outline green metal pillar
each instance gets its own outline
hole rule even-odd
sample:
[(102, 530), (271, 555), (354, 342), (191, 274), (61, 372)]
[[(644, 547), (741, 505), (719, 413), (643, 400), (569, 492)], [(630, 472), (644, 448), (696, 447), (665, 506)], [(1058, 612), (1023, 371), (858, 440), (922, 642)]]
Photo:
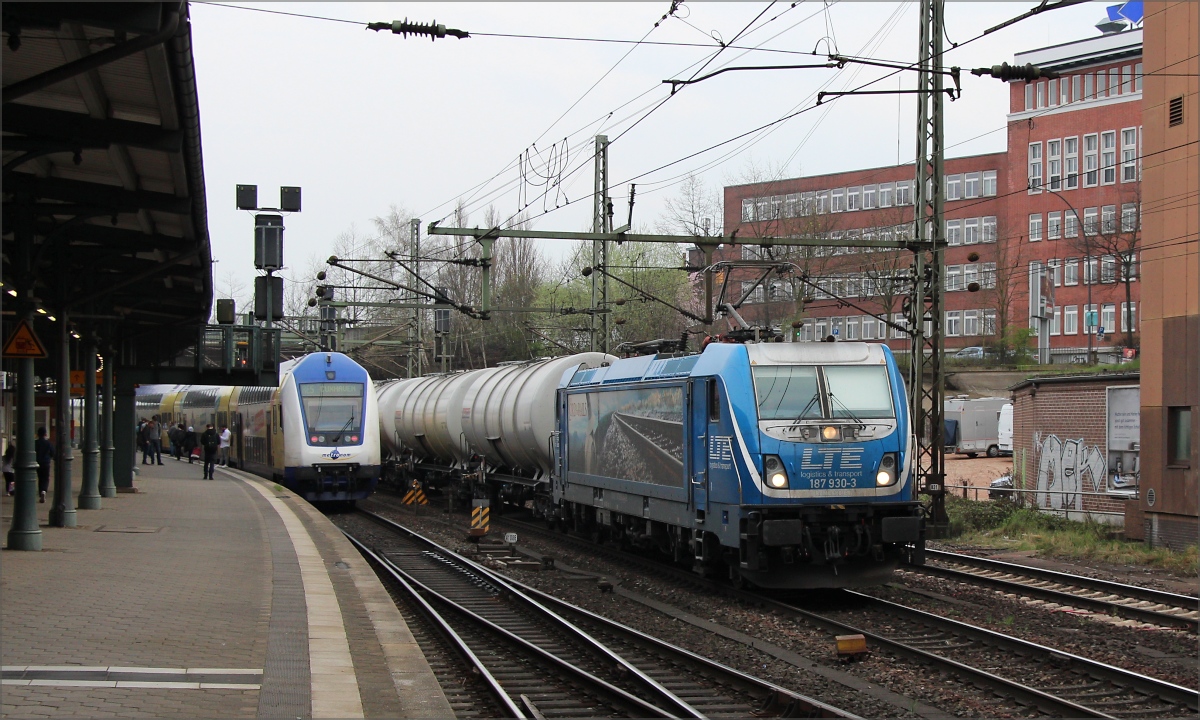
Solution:
[(59, 319), (60, 339), (60, 364), (56, 387), (57, 420), (55, 438), (54, 497), (49, 516), (50, 525), (57, 527), (75, 527), (77, 523), (72, 487), (71, 471), (74, 459), (71, 443), (70, 360), (70, 335), (69, 324), (65, 312), (61, 312)]
[(96, 377), (97, 367), (95, 342), (89, 342), (85, 349), (84, 369), (85, 373), (84, 428), (82, 453), (83, 457), (83, 470), (81, 488), (77, 506), (81, 509), (101, 509), (101, 496), (99, 490), (99, 457), (100, 453), (98, 439), (99, 414)]
[(17, 449), (15, 468), (16, 483), (12, 523), (7, 537), (9, 550), (27, 550), (40, 551), (42, 547), (42, 536), (37, 513), (37, 465), (34, 447), (35, 434), (34, 421), (34, 361), (30, 357), (18, 360), (16, 409), (17, 413), (16, 426)]
[(110, 351), (103, 356), (103, 391), (100, 411), (101, 441), (100, 472), (99, 489), (102, 497), (116, 497), (116, 487), (114, 483), (113, 460), (113, 403), (114, 395), (112, 366), (114, 361), (113, 355)]
[(114, 482), (118, 492), (122, 490), (131, 491), (133, 487), (133, 474), (136, 450), (134, 437), (136, 428), (135, 405), (135, 391), (132, 383), (122, 383), (115, 391), (116, 402), (113, 423), (113, 470)]

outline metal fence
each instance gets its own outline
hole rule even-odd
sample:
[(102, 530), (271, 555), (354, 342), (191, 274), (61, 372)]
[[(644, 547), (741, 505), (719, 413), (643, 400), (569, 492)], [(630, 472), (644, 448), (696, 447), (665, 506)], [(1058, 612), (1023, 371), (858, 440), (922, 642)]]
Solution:
[[(1076, 515), (1124, 518), (1124, 511), (1079, 510), (1066, 508), (1048, 508), (1037, 506), (1036, 501), (1026, 497), (1041, 492), (1060, 496), (1065, 494), (1101, 497), (1116, 501), (1138, 500), (1138, 492), (1122, 493), (1083, 491), (1071, 493), (1015, 488), (1002, 488), (1004, 495), (1016, 496), (1018, 504), (1046, 513), (1069, 518), (1072, 514)], [(992, 488), (966, 485), (955, 485), (945, 484), (947, 492), (961, 491), (962, 498), (980, 500), (981, 493), (987, 493)]]

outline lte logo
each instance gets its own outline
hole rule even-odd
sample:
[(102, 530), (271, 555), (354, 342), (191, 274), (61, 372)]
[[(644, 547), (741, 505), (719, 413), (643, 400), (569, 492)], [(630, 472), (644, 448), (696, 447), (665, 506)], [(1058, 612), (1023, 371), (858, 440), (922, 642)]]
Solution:
[(803, 453), (801, 465), (801, 470), (828, 470), (833, 469), (835, 459), (840, 458), (839, 469), (862, 469), (862, 456), (864, 452), (862, 448), (825, 449), (817, 450), (810, 448), (806, 448)]

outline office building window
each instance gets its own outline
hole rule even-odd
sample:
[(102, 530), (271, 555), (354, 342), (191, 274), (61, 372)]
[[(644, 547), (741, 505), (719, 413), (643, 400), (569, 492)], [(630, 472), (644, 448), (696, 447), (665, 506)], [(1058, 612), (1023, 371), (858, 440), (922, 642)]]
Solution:
[(980, 275), (980, 284), (983, 289), (994, 289), (996, 285), (996, 272), (997, 264), (993, 262), (981, 264)]
[(1137, 136), (1137, 128), (1127, 128), (1122, 130), (1122, 182), (1127, 182), (1136, 181), (1138, 177)]
[(965, 174), (963, 187), (964, 193), (964, 197), (969, 199), (979, 197), (981, 190), (981, 173), (976, 172)]
[(892, 338), (895, 339), (908, 338), (908, 333), (906, 329), (907, 325), (907, 321), (902, 313), (894, 313), (892, 316), (892, 321), (893, 325), (892, 330)]
[(798, 193), (794, 193), (785, 195), (783, 207), (783, 217), (795, 217), (799, 216), (799, 209), (800, 197)]
[(1119, 261), (1120, 280), (1123, 282), (1127, 280), (1136, 281), (1137, 277), (1137, 253), (1124, 253), (1120, 256)]
[(830, 192), (826, 190), (817, 193), (816, 198), (816, 210), (818, 214), (825, 214), (829, 213), (831, 208), (830, 197)]
[(761, 247), (750, 245), (741, 245), (741, 260), (757, 260), (761, 259)]
[(951, 337), (956, 337), (961, 335), (962, 325), (962, 315), (961, 311), (947, 311), (945, 314), (945, 335)]
[(983, 196), (995, 196), (997, 193), (997, 171), (993, 170), (983, 172)]
[(1083, 259), (1084, 276), (1083, 280), (1085, 285), (1089, 285), (1096, 284), (1098, 280), (1098, 259), (1095, 257), (1087, 257)]
[(863, 187), (862, 192), (862, 205), (863, 209), (872, 209), (876, 208), (876, 197), (877, 185), (868, 185)]
[(1089, 208), (1085, 208), (1084, 213), (1083, 232), (1085, 236), (1093, 236), (1097, 234), (1098, 228), (1097, 222), (1098, 218), (1098, 209), (1094, 207)]
[(1054, 106), (1058, 104), (1058, 82), (1055, 78), (1048, 81), (1047, 101), (1049, 106)]
[(1107, 205), (1102, 207), (1101, 212), (1101, 232), (1105, 234), (1113, 234), (1116, 230), (1116, 205)]
[(1028, 83), (1025, 87), (1025, 109), (1030, 110), (1034, 109), (1034, 86)]
[(741, 222), (750, 222), (754, 221), (754, 217), (755, 203), (753, 199), (743, 199), (742, 201)]
[(1070, 102), (1069, 83), (1068, 78), (1062, 78), (1060, 84), (1060, 104), (1065, 105)]
[(1050, 275), (1054, 286), (1058, 287), (1062, 285), (1062, 267), (1061, 260), (1057, 259), (1051, 259), (1047, 261), (1047, 271)]
[(840, 188), (832, 191), (831, 211), (835, 213), (843, 212), (845, 208), (845, 200), (846, 188)]
[(1083, 99), (1094, 99), (1094, 90), (1093, 77), (1090, 73), (1083, 75)]
[(1061, 334), (1062, 312), (1062, 308), (1055, 306), (1053, 309), (1053, 313), (1051, 318), (1050, 333), (1052, 336)]
[(995, 215), (982, 218), (982, 242), (987, 243), (995, 243), (997, 240), (997, 223)]
[(1116, 283), (1116, 257), (1109, 255), (1101, 256), (1101, 283)]
[(997, 335), (996, 318), (996, 313), (995, 309), (984, 309), (982, 312), (982, 334), (986, 336)]
[(851, 187), (847, 189), (847, 204), (846, 209), (849, 211), (856, 211), (861, 209), (861, 193), (862, 189), (860, 185), (857, 187)]
[(859, 340), (860, 320), (857, 316), (852, 318), (847, 318), (846, 329), (846, 340)]
[(1101, 99), (1107, 97), (1108, 93), (1107, 82), (1107, 73), (1102, 70), (1095, 73), (1096, 92), (1095, 95), (1097, 99)]
[(1114, 303), (1104, 303), (1101, 309), (1101, 325), (1106, 335), (1110, 335), (1114, 334), (1116, 330), (1116, 308)]
[(1167, 461), (1169, 467), (1191, 468), (1191, 441), (1193, 416), (1191, 407), (1167, 407), (1167, 438), (1168, 448)]
[(864, 317), (862, 320), (862, 340), (872, 340), (875, 338), (876, 324), (876, 320), (871, 317)]
[(969, 310), (963, 312), (963, 323), (962, 334), (965, 336), (976, 336), (980, 335), (979, 320), (979, 310)]
[(892, 207), (893, 189), (893, 183), (885, 183), (878, 186), (878, 206), (881, 208)]
[(1030, 143), (1028, 149), (1028, 186), (1030, 194), (1039, 192), (1042, 184), (1042, 145), (1039, 141), (1035, 143)]
[(1063, 307), (1063, 318), (1062, 335), (1076, 335), (1078, 332), (1078, 307), (1073, 305)]
[(1143, 63), (1136, 63), (1134, 70), (1134, 88), (1136, 92), (1141, 92), (1142, 90)]
[(1073, 210), (1064, 213), (1064, 237), (1069, 238), (1074, 238), (1078, 236), (1078, 231), (1079, 219)]
[(1102, 184), (1112, 184), (1116, 182), (1116, 131), (1108, 131), (1101, 134), (1101, 151)]
[(1067, 258), (1063, 264), (1063, 284), (1066, 286), (1074, 286), (1078, 284), (1079, 280), (1079, 262), (1078, 258)]
[(963, 288), (969, 290), (972, 283), (978, 283), (979, 277), (979, 265), (976, 263), (972, 263), (963, 265)]
[(1028, 238), (1030, 242), (1034, 242), (1042, 240), (1042, 217), (1040, 213), (1036, 213), (1029, 216), (1029, 231)]
[(1083, 320), (1083, 330), (1084, 334), (1094, 334), (1099, 322), (1099, 318), (1096, 304), (1084, 305)]
[(1047, 213), (1047, 239), (1053, 240), (1060, 239), (1062, 227), (1061, 211)]
[(956, 265), (948, 265), (946, 268), (945, 282), (944, 287), (946, 292), (950, 292), (962, 290), (962, 266)]
[(1072, 102), (1077, 102), (1083, 98), (1081, 82), (1082, 78), (1079, 74), (1072, 76)]
[(1079, 178), (1078, 137), (1064, 138), (1064, 166), (1065, 182), (1064, 187), (1069, 190), (1077, 189), (1079, 186)]
[(816, 212), (816, 192), (805, 192), (800, 194), (800, 216), (810, 216)]
[(1119, 68), (1110, 68), (1108, 72), (1108, 83), (1109, 93), (1112, 97), (1118, 95), (1120, 91), (1120, 73)]
[(980, 241), (980, 218), (971, 218), (964, 220), (963, 224), (964, 228), (964, 245), (978, 244)]
[(913, 181), (897, 181), (895, 188), (895, 204), (903, 206), (912, 205), (912, 185)]
[(1132, 303), (1133, 304), (1121, 302), (1121, 310), (1120, 323), (1122, 332), (1133, 331), (1137, 331), (1136, 316), (1136, 302)]
[(1084, 162), (1083, 166), (1084, 172), (1084, 187), (1096, 187), (1099, 183), (1099, 168), (1098, 135), (1094, 134), (1084, 135)]
[(1047, 163), (1047, 174), (1050, 190), (1061, 190), (1061, 172), (1062, 168), (1061, 149), (1061, 140), (1048, 140), (1046, 145)]
[(945, 177), (946, 191), (946, 200), (958, 200), (962, 198), (962, 175), (948, 175)]
[(957, 246), (962, 244), (962, 220), (948, 220), (946, 224), (946, 237), (948, 245), (953, 246)]
[(1126, 94), (1132, 92), (1133, 89), (1132, 84), (1132, 70), (1131, 66), (1125, 66), (1122, 68), (1121, 93)]
[(1036, 109), (1041, 109), (1045, 107), (1045, 82), (1038, 82), (1036, 85)]

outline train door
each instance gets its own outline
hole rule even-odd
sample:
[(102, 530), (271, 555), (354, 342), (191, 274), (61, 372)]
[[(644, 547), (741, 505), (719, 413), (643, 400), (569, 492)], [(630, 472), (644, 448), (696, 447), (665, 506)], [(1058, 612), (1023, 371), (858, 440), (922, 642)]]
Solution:
[(714, 382), (710, 379), (694, 379), (689, 382), (688, 395), (689, 399), (688, 408), (690, 415), (686, 424), (690, 429), (690, 478), (691, 498), (697, 523), (704, 522), (708, 509), (709, 480), (708, 453), (708, 406), (709, 386)]
[(242, 414), (240, 411), (230, 412), (231, 425), (233, 465), (241, 469), (245, 469), (245, 465), (244, 461), (245, 455)]

